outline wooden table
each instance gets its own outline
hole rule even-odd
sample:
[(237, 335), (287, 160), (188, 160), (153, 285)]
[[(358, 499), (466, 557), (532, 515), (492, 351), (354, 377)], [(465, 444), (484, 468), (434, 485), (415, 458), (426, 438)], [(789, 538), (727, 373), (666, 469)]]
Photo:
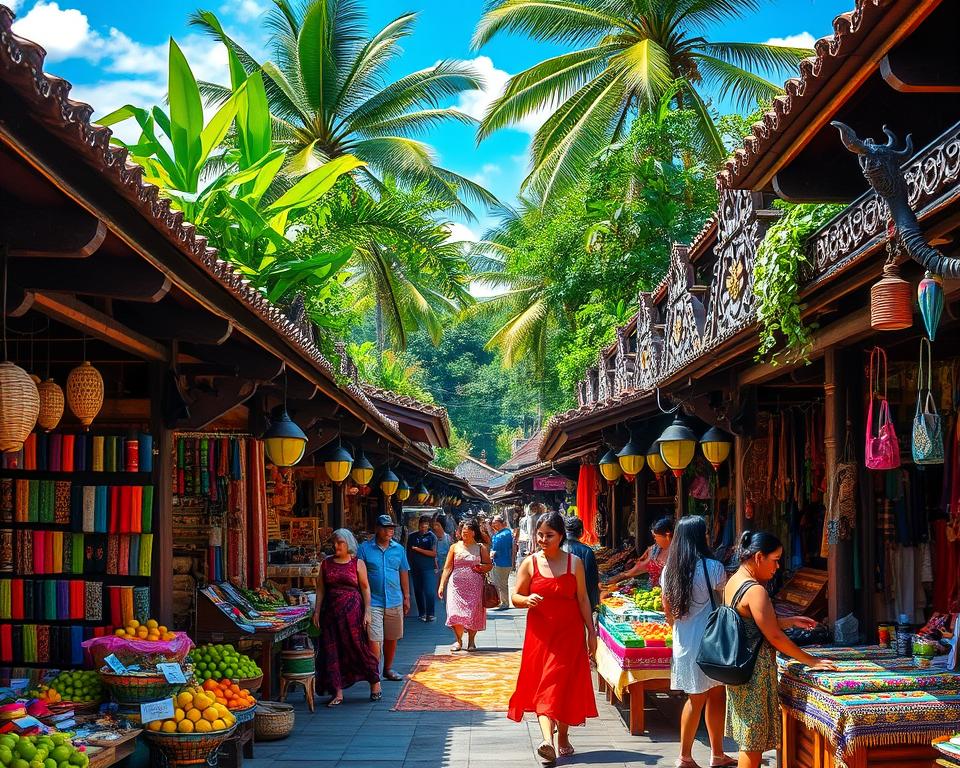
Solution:
[(629, 704), (629, 728), (631, 735), (641, 735), (645, 730), (645, 692), (650, 691), (670, 691), (670, 668), (636, 669), (624, 669), (619, 666), (615, 656), (601, 641), (597, 649), (597, 671), (598, 691), (606, 693), (607, 702), (622, 701)]
[[(629, 707), (629, 730), (631, 735), (642, 735), (645, 731), (645, 693), (652, 690), (661, 691), (670, 691), (670, 679), (651, 679), (649, 680), (633, 682), (628, 686), (625, 699)], [(607, 684), (603, 677), (598, 674), (598, 691), (606, 694), (607, 702), (621, 701), (613, 686)]]
[(125, 733), (120, 739), (109, 741), (88, 740), (88, 747), (87, 752), (89, 759), (88, 768), (105, 768), (114, 765), (132, 754), (136, 748), (136, 740), (143, 729), (134, 729)]
[(238, 725), (236, 731), (221, 747), (219, 763), (219, 768), (242, 768), (243, 759), (254, 759), (254, 743), (255, 725), (254, 720), (251, 719)]

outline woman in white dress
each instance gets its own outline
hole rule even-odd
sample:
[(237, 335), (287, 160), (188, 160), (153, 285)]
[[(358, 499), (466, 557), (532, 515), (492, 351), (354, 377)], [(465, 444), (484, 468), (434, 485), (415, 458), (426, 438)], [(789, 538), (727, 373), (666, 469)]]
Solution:
[(699, 768), (692, 756), (692, 748), (704, 709), (711, 751), (710, 767), (736, 766), (737, 762), (723, 753), (723, 741), (725, 706), (725, 686), (705, 675), (695, 661), (712, 607), (709, 591), (722, 589), (727, 578), (723, 565), (712, 557), (707, 545), (705, 519), (699, 516), (687, 516), (677, 522), (661, 578), (663, 608), (673, 633), (673, 655), (671, 673), (671, 689), (684, 691), (688, 697), (681, 714), (680, 737), (680, 755), (676, 762), (677, 768)]

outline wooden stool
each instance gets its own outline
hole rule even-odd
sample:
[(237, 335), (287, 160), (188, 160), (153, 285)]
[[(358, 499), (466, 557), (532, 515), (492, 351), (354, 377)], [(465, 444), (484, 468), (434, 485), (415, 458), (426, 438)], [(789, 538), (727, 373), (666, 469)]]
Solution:
[(284, 703), (289, 687), (296, 684), (301, 684), (304, 688), (306, 700), (310, 711), (314, 713), (315, 701), (315, 674), (296, 674), (282, 673), (280, 676), (280, 694), (279, 701)]

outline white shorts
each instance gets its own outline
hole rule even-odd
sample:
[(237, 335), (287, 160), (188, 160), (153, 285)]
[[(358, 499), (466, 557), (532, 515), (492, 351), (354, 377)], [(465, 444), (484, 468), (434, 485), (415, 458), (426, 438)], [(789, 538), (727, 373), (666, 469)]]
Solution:
[(403, 605), (390, 608), (370, 607), (371, 622), (368, 632), (369, 640), (373, 642), (382, 642), (386, 640), (398, 640), (403, 637), (404, 621)]

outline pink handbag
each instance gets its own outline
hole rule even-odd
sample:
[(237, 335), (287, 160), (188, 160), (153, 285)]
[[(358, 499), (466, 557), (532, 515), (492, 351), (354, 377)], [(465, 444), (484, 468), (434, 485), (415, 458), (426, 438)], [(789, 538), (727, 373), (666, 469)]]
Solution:
[[(871, 390), (867, 416), (865, 450), (865, 459), (867, 468), (873, 470), (890, 470), (900, 466), (900, 448), (887, 398), (887, 358), (884, 350), (878, 346), (871, 351), (869, 376)], [(876, 433), (874, 435), (874, 403), (879, 399), (879, 411)], [(881, 380), (883, 384), (883, 391), (881, 396), (880, 385)]]

